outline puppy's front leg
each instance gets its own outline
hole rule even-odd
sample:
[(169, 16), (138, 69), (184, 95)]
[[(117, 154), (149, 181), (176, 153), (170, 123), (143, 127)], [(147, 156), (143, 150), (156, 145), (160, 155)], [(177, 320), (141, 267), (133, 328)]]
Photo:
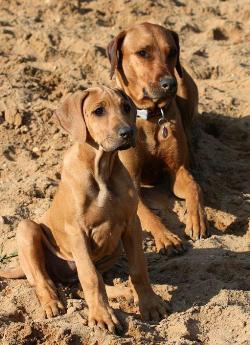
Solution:
[(90, 248), (88, 242), (88, 238), (85, 232), (78, 228), (78, 231), (71, 231), (69, 236), (73, 257), (76, 264), (79, 279), (84, 293), (85, 299), (89, 308), (89, 326), (92, 327), (96, 326), (102, 329), (107, 329), (111, 332), (114, 333), (116, 329), (120, 331), (121, 327), (112, 308), (109, 306), (104, 283), (101, 274), (96, 269), (91, 259), (90, 252)]
[(128, 258), (129, 269), (131, 281), (134, 287), (137, 296), (139, 308), (141, 314), (143, 319), (148, 320), (159, 320), (166, 315), (167, 312), (166, 305), (162, 299), (157, 295), (153, 291), (149, 281), (148, 273), (145, 259), (142, 247), (142, 232), (140, 222), (138, 216), (136, 216), (131, 224), (131, 226), (125, 233), (122, 238), (125, 251), (126, 251)]

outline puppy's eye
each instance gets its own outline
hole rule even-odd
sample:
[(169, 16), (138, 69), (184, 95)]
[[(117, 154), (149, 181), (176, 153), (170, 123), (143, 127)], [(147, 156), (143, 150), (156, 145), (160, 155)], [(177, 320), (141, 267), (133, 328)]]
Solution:
[(131, 107), (128, 103), (124, 103), (123, 107), (125, 112), (125, 113), (129, 113), (131, 109)]
[(145, 50), (141, 49), (143, 50), (138, 50), (140, 51), (136, 52), (137, 55), (143, 58), (148, 58), (149, 57), (149, 53)]
[(173, 48), (174, 49), (171, 49), (168, 55), (168, 57), (172, 58), (176, 56), (177, 54), (177, 49)]
[(98, 116), (100, 116), (104, 114), (105, 110), (103, 107), (99, 107), (95, 109), (94, 114)]

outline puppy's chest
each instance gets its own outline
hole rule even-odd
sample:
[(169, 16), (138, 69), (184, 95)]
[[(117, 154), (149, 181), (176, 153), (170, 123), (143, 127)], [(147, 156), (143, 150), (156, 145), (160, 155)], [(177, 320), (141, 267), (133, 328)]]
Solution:
[(113, 254), (112, 253), (118, 245), (121, 238), (122, 234), (126, 229), (130, 221), (132, 215), (136, 214), (137, 202), (137, 196), (132, 183), (119, 183), (115, 180), (105, 186), (100, 187), (96, 185), (93, 187), (87, 201), (88, 205), (85, 204), (82, 216), (82, 220), (85, 226), (88, 230), (92, 252), (95, 257), (99, 258), (105, 255)]

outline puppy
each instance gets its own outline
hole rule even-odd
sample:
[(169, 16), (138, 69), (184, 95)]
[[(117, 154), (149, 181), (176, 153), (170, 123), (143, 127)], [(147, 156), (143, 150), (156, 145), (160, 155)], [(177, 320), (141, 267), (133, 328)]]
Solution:
[(79, 278), (89, 309), (89, 326), (94, 326), (114, 332), (121, 326), (108, 302), (107, 294), (101, 273), (111, 268), (119, 256), (122, 244), (127, 255), (131, 280), (142, 317), (147, 320), (154, 319), (158, 320), (166, 314), (165, 303), (154, 293), (150, 285), (142, 247), (141, 226), (137, 214), (138, 196), (128, 172), (119, 159), (118, 151), (127, 149), (135, 144), (135, 124), (136, 110), (129, 98), (123, 92), (103, 87), (96, 87), (70, 95), (66, 99), (55, 113), (55, 117), (60, 127), (70, 134), (75, 143), (67, 152), (64, 159), (60, 185), (49, 210), (38, 221), (26, 220), (21, 222), (17, 230), (17, 240), (20, 268), (9, 272), (0, 272), (0, 277), (15, 278), (25, 275), (31, 285), (35, 287), (36, 293), (46, 317), (57, 316), (63, 307), (57, 296), (55, 281), (71, 282)]

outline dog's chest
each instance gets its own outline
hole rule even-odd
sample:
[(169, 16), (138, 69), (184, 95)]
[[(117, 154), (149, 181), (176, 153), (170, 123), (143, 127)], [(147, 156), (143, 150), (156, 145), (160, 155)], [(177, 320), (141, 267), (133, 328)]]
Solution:
[(171, 119), (166, 121), (159, 125), (157, 119), (151, 122), (143, 120), (139, 121), (140, 140), (140, 144), (144, 152), (144, 155), (147, 165), (155, 166), (157, 161), (162, 162), (162, 163), (166, 169), (174, 168), (173, 165), (179, 166), (182, 155), (184, 139), (180, 134), (182, 131), (180, 130), (178, 121), (175, 119)]
[(125, 177), (117, 176), (105, 187), (103, 185), (100, 189), (97, 185), (93, 197), (89, 200), (89, 204), (83, 215), (83, 221), (88, 231), (93, 257), (97, 260), (102, 257), (107, 255), (111, 255), (117, 247), (123, 233), (127, 228), (132, 216), (136, 214), (137, 204), (137, 196), (132, 181), (126, 181)]

